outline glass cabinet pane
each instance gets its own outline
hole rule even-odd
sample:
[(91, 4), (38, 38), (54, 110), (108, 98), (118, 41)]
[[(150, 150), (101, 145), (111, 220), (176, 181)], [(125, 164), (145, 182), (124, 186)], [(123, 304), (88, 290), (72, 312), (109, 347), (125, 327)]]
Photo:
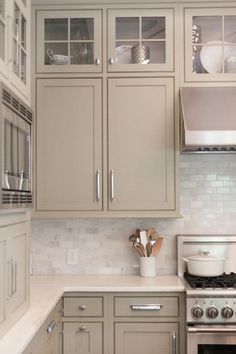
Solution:
[(62, 18), (56, 18), (54, 19), (45, 19), (45, 23), (44, 30), (45, 28), (44, 35), (45, 41), (51, 41), (68, 40), (68, 19)]
[(70, 44), (71, 62), (71, 64), (75, 65), (92, 64), (94, 63), (94, 45), (93, 43), (83, 42), (85, 43), (78, 42), (74, 42)]
[(4, 17), (4, 11), (5, 11), (4, 7), (5, 3), (4, 5), (5, 0), (0, 0), (0, 16)]
[(74, 18), (70, 20), (70, 39), (73, 40), (94, 40), (94, 19), (92, 18)]
[(225, 16), (192, 16), (192, 69), (193, 73), (202, 74), (219, 74), (236, 72), (236, 16), (232, 15)]
[(50, 43), (45, 43), (45, 63), (46, 65), (50, 64), (57, 65), (62, 65), (69, 64), (68, 49), (68, 43), (52, 42), (48, 42)]
[(20, 27), (20, 11), (16, 3), (14, 5), (14, 27), (13, 32), (17, 39), (18, 39)]
[(21, 19), (21, 44), (24, 49), (26, 49), (26, 20), (22, 14)]
[(26, 55), (24, 51), (22, 49), (21, 52), (21, 79), (25, 84), (26, 82)]
[(116, 40), (124, 40), (139, 39), (139, 18), (137, 17), (117, 17), (116, 20)]
[(166, 28), (165, 17), (143, 16), (137, 17), (116, 17), (116, 27), (115, 60), (116, 64), (150, 64), (166, 63)]
[(0, 20), (0, 58), (3, 59), (4, 59), (4, 46), (5, 42), (4, 35), (5, 27), (3, 23), (2, 24)]
[(145, 39), (165, 39), (166, 34), (165, 33), (166, 28), (165, 21), (165, 17), (143, 17), (142, 20), (142, 38)]

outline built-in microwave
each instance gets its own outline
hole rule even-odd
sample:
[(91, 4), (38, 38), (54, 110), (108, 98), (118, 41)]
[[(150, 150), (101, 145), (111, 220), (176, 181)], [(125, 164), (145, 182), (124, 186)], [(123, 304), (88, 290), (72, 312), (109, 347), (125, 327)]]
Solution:
[(32, 204), (32, 145), (31, 141), (32, 135), (32, 119), (33, 117), (32, 110), (14, 94), (2, 83), (0, 83), (1, 90), (0, 107), (0, 130), (1, 134), (0, 151), (1, 192), (0, 197), (0, 208), (19, 207), (30, 207)]

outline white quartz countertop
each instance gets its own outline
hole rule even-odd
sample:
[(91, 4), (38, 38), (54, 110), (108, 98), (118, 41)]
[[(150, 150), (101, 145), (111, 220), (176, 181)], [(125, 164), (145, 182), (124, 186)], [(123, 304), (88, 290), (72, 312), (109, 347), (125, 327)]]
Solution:
[(30, 309), (18, 320), (14, 326), (0, 341), (0, 354), (21, 354), (43, 323), (46, 318), (63, 294), (65, 292), (115, 292), (184, 292), (185, 288), (181, 280), (175, 275), (159, 276), (152, 278), (143, 278), (139, 276), (116, 275), (72, 276), (35, 276), (31, 277), (31, 282)]

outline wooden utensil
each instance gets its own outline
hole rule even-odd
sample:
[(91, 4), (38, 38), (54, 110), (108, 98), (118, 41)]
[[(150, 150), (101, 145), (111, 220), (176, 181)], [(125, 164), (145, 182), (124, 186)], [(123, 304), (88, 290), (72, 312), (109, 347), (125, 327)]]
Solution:
[(155, 244), (152, 246), (152, 250), (151, 254), (152, 256), (156, 256), (159, 253), (162, 246), (163, 241), (163, 237), (159, 237)]

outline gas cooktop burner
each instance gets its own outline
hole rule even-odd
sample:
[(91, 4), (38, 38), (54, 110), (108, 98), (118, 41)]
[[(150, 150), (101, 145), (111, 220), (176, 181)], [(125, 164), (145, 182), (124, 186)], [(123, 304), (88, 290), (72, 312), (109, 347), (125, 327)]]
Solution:
[(203, 288), (201, 289), (209, 288), (213, 288), (211, 289), (218, 288), (236, 288), (236, 273), (232, 273), (228, 274), (225, 273), (220, 276), (212, 277), (193, 276), (186, 272), (185, 271), (184, 276), (184, 277), (188, 283), (192, 288)]

